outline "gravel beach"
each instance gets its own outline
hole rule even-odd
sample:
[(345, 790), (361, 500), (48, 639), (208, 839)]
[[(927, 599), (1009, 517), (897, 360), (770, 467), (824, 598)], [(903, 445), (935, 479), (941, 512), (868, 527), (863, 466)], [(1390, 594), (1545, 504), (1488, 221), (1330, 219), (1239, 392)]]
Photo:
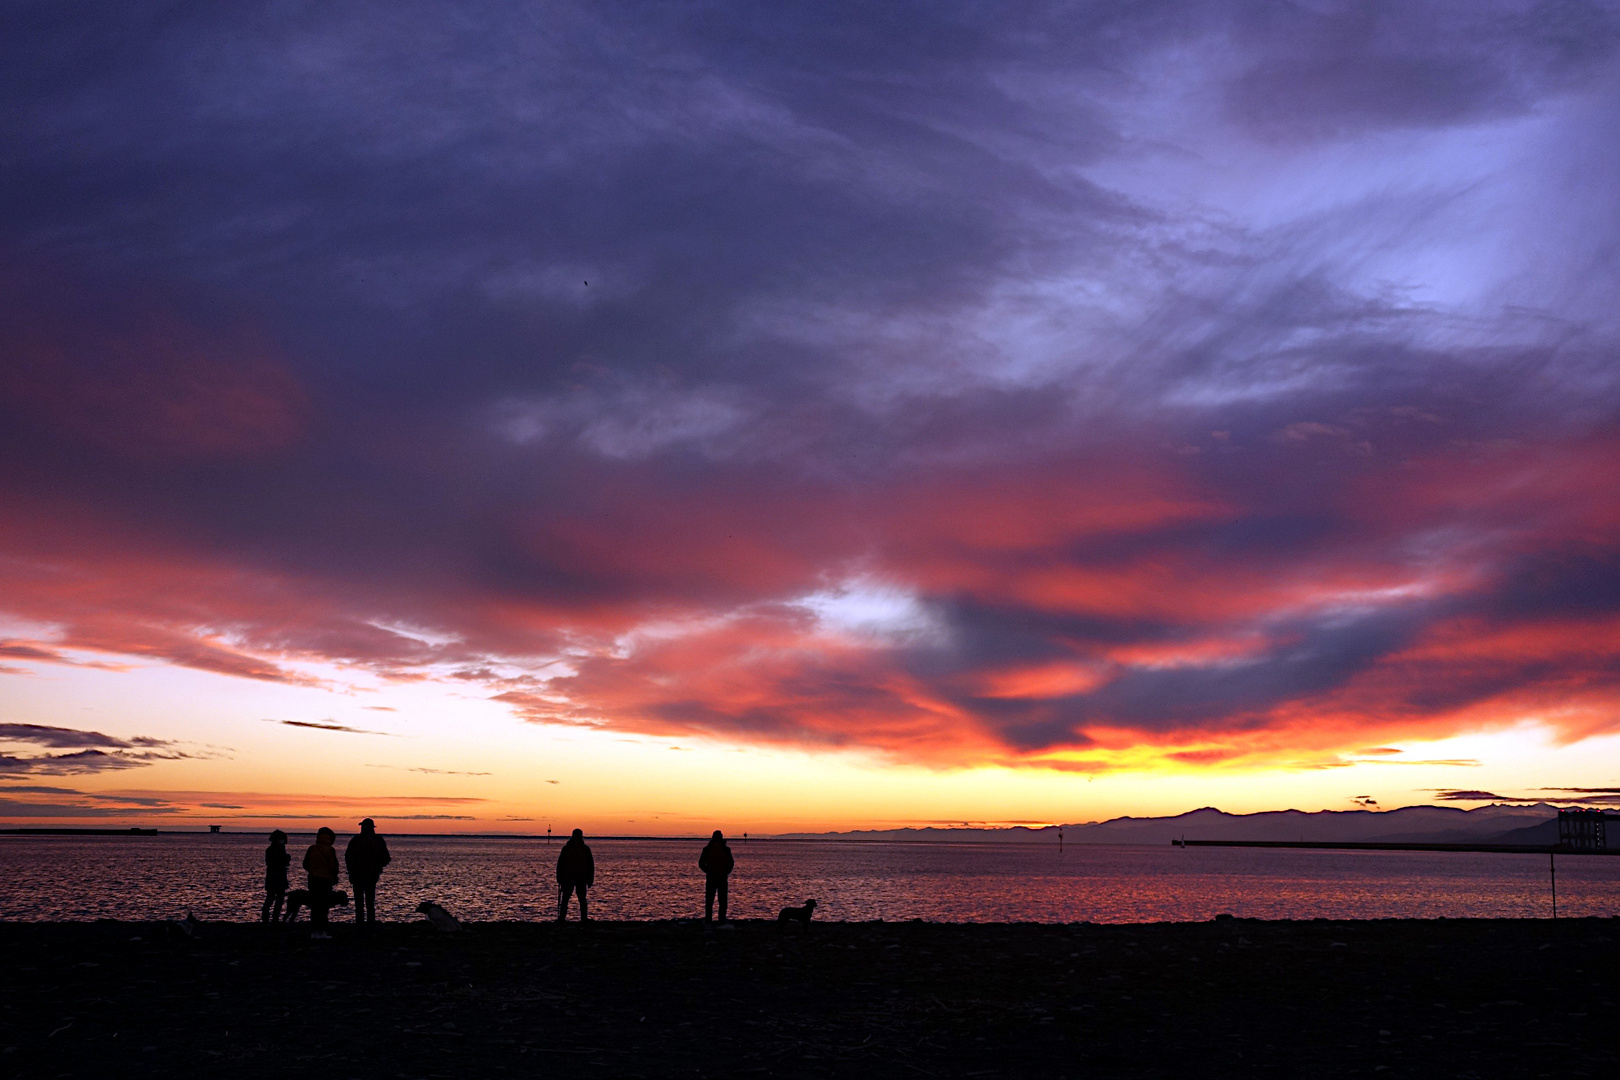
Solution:
[(1613, 1023), (1620, 994), (1620, 919), (1258, 922), (1226, 919), (1194, 924), (1105, 925), (822, 923), (805, 932), (752, 921), (717, 930), (692, 922), (477, 924), (458, 934), (435, 933), (424, 924), (385, 924), (369, 935), (339, 923), (331, 941), (311, 941), (308, 928), (116, 922), (0, 925), (5, 954), (0, 1066), (11, 1077), (168, 1076), (391, 1078), (544, 1075), (618, 1076), (941, 1077), (1568, 1077), (1613, 1075), (1618, 1056)]

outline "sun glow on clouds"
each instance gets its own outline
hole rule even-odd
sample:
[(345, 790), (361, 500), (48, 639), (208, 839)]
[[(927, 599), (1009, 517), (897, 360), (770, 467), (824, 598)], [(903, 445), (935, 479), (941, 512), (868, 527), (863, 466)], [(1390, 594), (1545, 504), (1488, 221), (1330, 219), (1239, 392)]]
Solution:
[(858, 639), (864, 638), (895, 643), (926, 638), (938, 639), (944, 630), (921, 603), (917, 595), (898, 588), (857, 580), (837, 588), (812, 594), (798, 600), (796, 604), (811, 611), (826, 632)]
[[(909, 814), (856, 791), (881, 775), (939, 819), (1071, 818), (1052, 799), (1162, 778), (1230, 800), (1229, 777), (1260, 776), (1280, 800), (1346, 772), (1421, 773), (1435, 790), (1500, 790), (1511, 776), (1457, 783), (1438, 774), (1516, 754), (1517, 739), (1608, 747), (1620, 713), (1620, 388), (1613, 292), (1616, 20), (1596, 7), (1287, 5), (1265, 16), (1212, 0), (1165, 20), (1151, 6), (865, 9), (837, 27), (782, 4), (724, 34), (679, 7), (613, 12), (580, 4), (541, 43), (521, 24), (449, 28), (434, 10), (405, 5), (380, 39), (337, 11), (309, 13), (294, 50), (238, 12), (196, 10), (168, 30), (36, 17), (0, 32), (50, 70), (6, 102), (31, 153), (0, 180), (9, 243), (0, 261), (0, 679), (36, 726), (234, 746), (236, 755), (139, 759), (132, 745), (95, 748), (187, 792), (261, 791), (254, 769), (291, 791), (345, 790), (357, 774), (477, 788), (491, 818), (534, 818), (537, 806), (502, 764), (551, 778), (546, 753), (623, 797), (672, 768), (689, 787), (656, 788), (669, 809), (747, 756), (824, 817)], [(409, 76), (423, 40), (439, 42), (458, 95), (429, 106)], [(89, 701), (126, 710), (129, 725), (79, 724)], [(646, 817), (594, 802), (601, 821)], [(790, 797), (744, 783), (764, 806)]]

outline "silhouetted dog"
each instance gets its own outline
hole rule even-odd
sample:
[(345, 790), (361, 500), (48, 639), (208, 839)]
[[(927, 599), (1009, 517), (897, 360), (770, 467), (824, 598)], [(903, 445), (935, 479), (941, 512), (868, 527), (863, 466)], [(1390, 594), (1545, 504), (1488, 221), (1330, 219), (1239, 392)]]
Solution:
[(782, 909), (777, 920), (780, 925), (795, 921), (799, 922), (807, 930), (817, 903), (815, 899), (808, 899), (803, 907), (790, 907)]
[[(312, 901), (315, 895), (308, 890), (298, 889), (287, 892), (285, 897), (286, 907), (285, 922), (292, 923), (301, 909), (306, 906), (313, 907)], [(332, 890), (328, 895), (327, 908), (350, 905), (350, 898), (344, 890)]]
[(464, 929), (458, 920), (439, 904), (429, 901), (424, 901), (418, 905), (416, 911), (426, 916), (429, 923), (436, 929), (443, 932), (457, 932)]
[(188, 938), (196, 938), (201, 936), (201, 928), (202, 924), (189, 910), (186, 918), (182, 920), (168, 920), (166, 929), (173, 934), (178, 934)]

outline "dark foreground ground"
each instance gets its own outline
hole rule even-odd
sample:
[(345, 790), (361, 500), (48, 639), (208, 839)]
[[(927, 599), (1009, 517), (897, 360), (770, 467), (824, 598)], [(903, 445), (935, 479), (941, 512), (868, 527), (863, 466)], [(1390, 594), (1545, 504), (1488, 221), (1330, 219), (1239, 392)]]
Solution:
[(332, 1078), (559, 1076), (1004, 1077), (1613, 1077), (1620, 1047), (1620, 919), (1544, 921), (1420, 921), (1078, 925), (815, 924), (806, 935), (751, 922), (718, 932), (691, 923), (481, 924), (460, 935), (393, 923), (364, 938), (344, 923), (330, 942), (252, 925), (202, 924), (195, 939), (163, 924), (0, 924), (0, 1074), (14, 1077), (179, 1076)]

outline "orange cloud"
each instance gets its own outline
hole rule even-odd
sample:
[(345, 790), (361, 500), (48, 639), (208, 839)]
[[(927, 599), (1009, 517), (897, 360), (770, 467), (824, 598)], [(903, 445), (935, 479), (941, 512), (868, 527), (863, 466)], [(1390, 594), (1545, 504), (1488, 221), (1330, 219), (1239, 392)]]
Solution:
[(480, 538), (489, 558), (469, 574), (443, 564), (424, 577), (384, 567), (305, 566), (205, 549), (187, 537), (80, 504), (10, 492), (0, 538), (11, 558), (0, 569), (7, 610), (57, 629), (28, 647), (150, 658), (241, 678), (298, 682), (300, 660), (349, 665), (395, 679), (445, 678), (480, 686), (527, 719), (666, 735), (858, 748), (941, 766), (992, 762), (1074, 770), (1332, 762), (1365, 746), (1539, 720), (1572, 739), (1616, 728), (1620, 634), (1620, 597), (1620, 517), (1593, 506), (1605, 476), (1620, 477), (1614, 444), (1598, 442), (1497, 459), (1464, 448), (1388, 467), (1356, 459), (1357, 478), (1287, 519), (1261, 494), (1208, 480), (1182, 459), (1066, 459), (1030, 469), (977, 470), (855, 493), (815, 482), (774, 489), (747, 468), (696, 489), (659, 483), (656, 472), (609, 477), (599, 464), (558, 481), (570, 511), (494, 523)]

